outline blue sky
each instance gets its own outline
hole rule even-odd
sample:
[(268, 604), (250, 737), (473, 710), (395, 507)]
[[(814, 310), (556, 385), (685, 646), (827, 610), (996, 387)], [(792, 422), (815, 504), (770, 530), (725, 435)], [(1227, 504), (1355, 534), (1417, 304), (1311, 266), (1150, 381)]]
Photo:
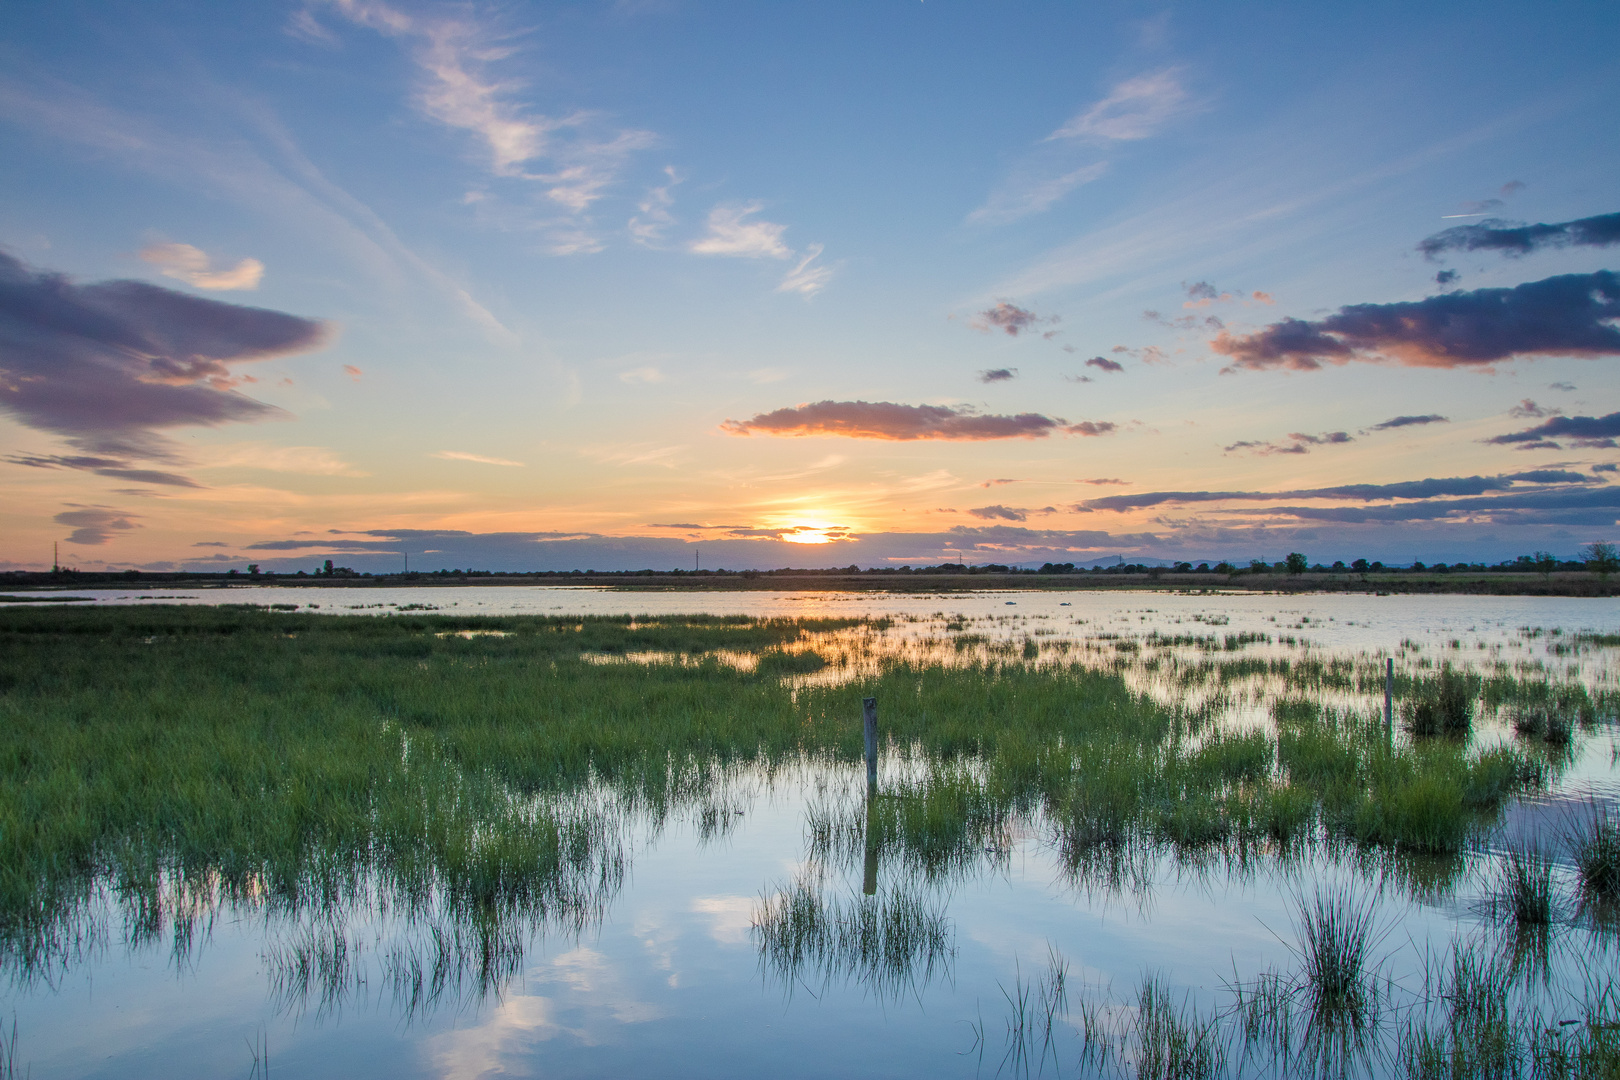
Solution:
[(66, 3), (10, 6), (0, 16), (0, 252), (0, 481), (8, 509), (3, 566), (44, 566), (54, 541), (81, 567), (351, 564), (543, 568), (691, 565), (769, 566), (1269, 556), (1491, 561), (1541, 547), (1566, 553), (1619, 532), (1614, 266), (1620, 14), (1610, 5), (1230, 5), (893, 3), (773, 5), (683, 3), (443, 4), (355, 1), (246, 5)]

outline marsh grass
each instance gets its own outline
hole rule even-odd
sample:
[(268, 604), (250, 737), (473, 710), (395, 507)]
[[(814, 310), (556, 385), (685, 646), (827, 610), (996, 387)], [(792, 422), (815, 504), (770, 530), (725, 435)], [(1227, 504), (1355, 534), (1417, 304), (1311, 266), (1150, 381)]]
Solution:
[(1582, 824), (1572, 829), (1565, 838), (1578, 871), (1583, 892), (1589, 901), (1604, 904), (1620, 903), (1620, 819), (1613, 811), (1600, 809), (1594, 803)]
[[(201, 947), (220, 912), (261, 912), (284, 930), (265, 956), (283, 1007), (332, 1011), (360, 993), (386, 987), (405, 1016), (499, 994), (537, 934), (581, 934), (599, 921), (626, 879), (630, 832), (688, 820), (701, 843), (723, 841), (745, 806), (729, 789), (734, 777), (806, 766), (826, 775), (860, 762), (859, 698), (877, 696), (885, 741), (879, 797), (832, 792), (805, 815), (810, 862), (851, 869), (871, 856), (889, 887), (875, 899), (830, 900), (818, 882), (796, 882), (759, 905), (761, 965), (790, 986), (812, 974), (896, 995), (948, 972), (953, 947), (941, 897), (951, 883), (1002, 865), (1023, 836), (1051, 844), (1075, 887), (1145, 895), (1164, 861), (1237, 873), (1261, 860), (1326, 846), (1436, 863), (1449, 875), (1510, 796), (1543, 782), (1553, 765), (1511, 746), (1478, 751), (1455, 739), (1391, 745), (1375, 717), (1324, 707), (1304, 696), (1323, 686), (1359, 688), (1370, 676), (1352, 663), (1235, 658), (1199, 677), (1297, 679), (1267, 730), (1225, 731), (1212, 704), (1158, 704), (1125, 675), (1026, 638), (978, 660), (947, 646), (951, 664), (901, 654), (858, 669), (826, 643), (836, 634), (877, 634), (883, 621), (692, 618), (467, 617), (414, 613), (379, 619), (222, 608), (0, 609), (0, 965), (14, 979), (50, 979), (107, 946), (109, 912), (134, 949), (170, 940), (177, 967)], [(1157, 990), (1147, 998), (1157, 1061), (1200, 1062), (1173, 1048), (1202, 1045)], [(345, 918), (357, 911), (394, 912), (393, 929), (363, 948)], [(805, 678), (837, 664), (853, 673), (838, 685)], [(752, 665), (722, 663), (721, 654), (750, 654)]]
[(1403, 723), (1407, 731), (1415, 737), (1460, 736), (1468, 734), (1472, 727), (1475, 704), (1479, 695), (1480, 681), (1477, 677), (1452, 668), (1449, 663), (1444, 665), (1434, 678), (1418, 682), (1402, 705)]
[(1544, 927), (1552, 925), (1554, 913), (1553, 861), (1541, 853), (1526, 846), (1513, 846), (1500, 858), (1496, 884), (1487, 904), (1492, 916), (1509, 921), (1520, 927)]

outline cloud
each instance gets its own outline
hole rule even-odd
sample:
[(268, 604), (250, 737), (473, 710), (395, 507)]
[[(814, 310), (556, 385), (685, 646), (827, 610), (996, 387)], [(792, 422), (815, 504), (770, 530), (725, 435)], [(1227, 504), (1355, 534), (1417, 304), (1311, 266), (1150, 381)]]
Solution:
[(1338, 431), (1315, 435), (1299, 432), (1291, 433), (1287, 436), (1288, 442), (1283, 443), (1245, 440), (1236, 442), (1223, 448), (1224, 452), (1229, 453), (1240, 450), (1249, 450), (1259, 455), (1266, 456), (1278, 454), (1307, 454), (1311, 446), (1342, 444), (1355, 440), (1346, 432)]
[(1434, 279), (1437, 284), (1443, 287), (1453, 284), (1460, 279), (1461, 274), (1457, 271), (1449, 269), (1438, 271)]
[(202, 448), (198, 456), (202, 458), (200, 468), (240, 468), (296, 474), (362, 477), (369, 475), (351, 465), (329, 448), (317, 446), (277, 446), (262, 442), (244, 442)]
[(663, 383), (668, 381), (668, 376), (655, 366), (643, 366), (621, 372), (617, 377), (618, 381), (629, 384)]
[(160, 268), (164, 275), (206, 290), (252, 290), (257, 288), (263, 276), (264, 265), (257, 259), (244, 258), (229, 270), (213, 270), (209, 255), (192, 245), (176, 243), (150, 245), (140, 252), (140, 257), (145, 261)]
[[(517, 99), (524, 84), (492, 75), (491, 67), (517, 50), (489, 27), (465, 17), (433, 18), (413, 15), (376, 0), (329, 0), (329, 6), (353, 23), (411, 43), (410, 55), (422, 76), (416, 92), (416, 107), (425, 115), (449, 127), (469, 133), (483, 144), (490, 172), (497, 177), (536, 183), (564, 221), (554, 232), (553, 253), (599, 251), (601, 244), (584, 229), (584, 213), (618, 180), (632, 155), (658, 143), (652, 132), (634, 129), (602, 130), (597, 114), (583, 110), (560, 116), (543, 115)], [(302, 25), (305, 33), (325, 30), (309, 16)]]
[(1053, 175), (1028, 167), (1015, 173), (994, 190), (983, 205), (968, 214), (966, 221), (970, 224), (1005, 224), (1048, 209), (1071, 191), (1101, 178), (1110, 167), (1108, 162), (1095, 162)]
[(1003, 300), (989, 308), (975, 314), (968, 324), (981, 332), (990, 332), (994, 329), (1000, 329), (1010, 336), (1018, 336), (1021, 332), (1032, 329), (1044, 323), (1055, 323), (1061, 320), (1059, 316), (1042, 317), (1009, 301)]
[(1439, 478), (1381, 484), (1348, 484), (1329, 487), (1268, 492), (1244, 491), (1195, 491), (1149, 492), (1104, 497), (1083, 501), (1078, 507), (1085, 510), (1121, 512), (1167, 504), (1237, 501), (1266, 501), (1282, 499), (1306, 499), (1348, 501), (1425, 500), (1515, 490), (1514, 483), (1541, 485), (1590, 485), (1592, 479), (1578, 472), (1559, 470), (1537, 470), (1489, 477), (1482, 476)]
[(1350, 305), (1319, 321), (1285, 319), (1251, 335), (1237, 336), (1224, 332), (1210, 344), (1213, 351), (1233, 358), (1232, 368), (1315, 370), (1325, 362), (1337, 364), (1391, 360), (1402, 365), (1445, 368), (1484, 366), (1516, 357), (1552, 355), (1590, 357), (1620, 355), (1620, 277), (1608, 270), (1587, 274), (1562, 275), (1513, 287), (1453, 292), (1414, 302)]
[(822, 290), (831, 279), (834, 272), (831, 266), (811, 266), (823, 253), (823, 244), (809, 244), (804, 255), (791, 271), (787, 273), (777, 287), (777, 292), (796, 292), (808, 297)]
[(1076, 144), (1085, 144), (1080, 153), (1094, 154), (1098, 145), (1144, 139), (1184, 109), (1187, 97), (1174, 71), (1163, 71), (1122, 81), (1102, 100), (1085, 109), (1053, 132), (994, 189), (984, 204), (967, 215), (967, 224), (1004, 224), (1047, 210), (1075, 189), (1100, 179), (1111, 168), (1108, 160), (1075, 162)]
[(1496, 436), (1484, 441), (1494, 444), (1539, 443), (1558, 438), (1571, 438), (1577, 446), (1608, 448), (1616, 446), (1615, 438), (1620, 436), (1620, 411), (1600, 417), (1580, 416), (1556, 416), (1539, 425), (1520, 432)]
[(994, 486), (1003, 486), (1014, 483), (1019, 482), (1016, 478), (996, 478), (983, 482), (977, 486), (987, 488)]
[(1018, 369), (1010, 368), (982, 370), (978, 373), (979, 381), (986, 384), (1011, 380), (1017, 377)]
[(15, 454), (4, 459), (13, 464), (39, 468), (60, 468), (85, 471), (99, 475), (141, 483), (194, 488), (202, 487), (187, 477), (170, 472), (132, 467), (132, 463), (128, 459), (85, 455), (45, 455)]
[(1123, 372), (1123, 366), (1117, 362), (1101, 356), (1096, 356), (1085, 361), (1085, 366), (1096, 368), (1103, 371), (1115, 373)]
[(524, 467), (524, 463), (507, 459), (474, 454), (466, 452), (445, 450), (436, 452), (429, 456), (446, 460), (461, 461), (491, 465), (514, 467)]
[(1508, 410), (1508, 415), (1517, 418), (1541, 418), (1551, 415), (1558, 415), (1562, 411), (1558, 409), (1545, 409), (1531, 399), (1526, 398)]
[(1575, 246), (1605, 247), (1620, 244), (1620, 212), (1553, 224), (1519, 225), (1495, 219), (1448, 229), (1422, 240), (1416, 248), (1431, 260), (1449, 251), (1499, 251), (1510, 257), (1518, 257), (1547, 248)]
[(1450, 418), (1437, 414), (1427, 414), (1423, 415), (1402, 415), (1372, 426), (1370, 430), (1377, 431), (1396, 429), (1410, 426), (1425, 425), (1436, 423), (1448, 423)]
[(138, 516), (102, 507), (80, 507), (56, 514), (54, 519), (57, 523), (75, 527), (67, 539), (69, 543), (87, 546), (98, 546), (106, 544), (112, 540), (117, 532), (130, 530), (140, 527), (131, 519)]
[(1079, 482), (1097, 486), (1104, 486), (1125, 485), (1127, 481), (1117, 478), (1091, 478), (1078, 481)]
[(1620, 471), (1620, 464), (1611, 462), (1592, 465), (1592, 473), (1611, 473)]
[(735, 435), (834, 436), (901, 441), (920, 440), (972, 441), (1017, 438), (1043, 438), (1063, 427), (1064, 421), (1034, 413), (1011, 415), (980, 415), (965, 408), (858, 401), (842, 402), (827, 400), (759, 414), (746, 421), (726, 420), (721, 426), (724, 431)]
[(1027, 519), (1027, 511), (1019, 508), (1012, 508), (1000, 505), (993, 505), (977, 508), (972, 508), (967, 511), (970, 515), (987, 520), (1002, 520), (1022, 522)]
[(1574, 384), (1566, 382), (1555, 382), (1548, 384), (1548, 389), (1569, 392), (1577, 391), (1577, 387)]
[(689, 251), (700, 254), (754, 258), (766, 257), (782, 259), (790, 257), (793, 253), (781, 240), (786, 226), (769, 222), (744, 220), (761, 211), (761, 203), (718, 205), (710, 211), (707, 222), (708, 234), (689, 244)]
[(1067, 425), (1063, 429), (1066, 433), (1076, 435), (1088, 437), (1094, 437), (1112, 434), (1117, 428), (1116, 423), (1103, 421), (1099, 422), (1084, 421), (1071, 425)]
[(1188, 97), (1174, 70), (1165, 70), (1128, 79), (1116, 85), (1106, 97), (1075, 116), (1048, 136), (1048, 140), (1077, 139), (1092, 141), (1133, 141), (1147, 138), (1186, 108)]
[(331, 334), (326, 324), (275, 311), (224, 303), (136, 281), (118, 280), (79, 286), (62, 275), (35, 271), (0, 251), (0, 405), (30, 427), (58, 434), (92, 455), (121, 458), (170, 456), (166, 441), (155, 433), (164, 428), (256, 421), (284, 415), (281, 410), (239, 394), (234, 387), (251, 379), (233, 371), (231, 365), (308, 351), (324, 344)]
[(672, 190), (683, 180), (672, 166), (666, 166), (663, 170), (668, 182), (662, 185), (649, 188), (643, 200), (637, 204), (638, 215), (628, 220), (628, 229), (634, 241), (654, 248), (663, 241), (665, 232), (675, 222), (670, 210), (674, 201)]
[(342, 369), (346, 375), (350, 377), (352, 381), (359, 382), (364, 373), (359, 367), (349, 364), (345, 364)]

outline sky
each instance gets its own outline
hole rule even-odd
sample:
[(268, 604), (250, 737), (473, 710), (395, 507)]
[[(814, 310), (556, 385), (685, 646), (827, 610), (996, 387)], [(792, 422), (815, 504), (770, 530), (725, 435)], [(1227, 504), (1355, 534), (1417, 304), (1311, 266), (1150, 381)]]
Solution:
[(1484, 562), (1620, 539), (1620, 51), (1620, 8), (1612, 4), (985, 3), (926, 0), (755, 4), (668, 0), (536, 4), (305, 0), (236, 4), (62, 1), (0, 7), (0, 570), (79, 569), (402, 569), (556, 570), (1271, 559)]

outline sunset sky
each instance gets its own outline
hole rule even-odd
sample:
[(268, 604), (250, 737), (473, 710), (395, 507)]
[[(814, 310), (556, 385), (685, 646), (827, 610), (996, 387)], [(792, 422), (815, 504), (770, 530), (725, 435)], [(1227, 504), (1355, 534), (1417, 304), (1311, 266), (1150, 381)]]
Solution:
[(801, 4), (644, 0), (543, 4), (328, 0), (230, 4), (54, 1), (0, 9), (0, 569), (48, 569), (54, 544), (79, 568), (309, 568), (326, 558), (358, 568), (616, 569), (799, 566), (1226, 558), (1486, 561), (1620, 538), (1620, 49), (1620, 6), (1611, 3), (1289, 4), (1004, 3), (902, 0)]

